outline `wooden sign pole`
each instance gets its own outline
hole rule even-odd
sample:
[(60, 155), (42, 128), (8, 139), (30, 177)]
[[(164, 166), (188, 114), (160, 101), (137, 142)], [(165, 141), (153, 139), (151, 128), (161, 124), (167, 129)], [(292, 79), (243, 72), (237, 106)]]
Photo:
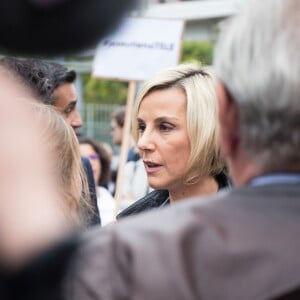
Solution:
[(124, 172), (125, 165), (127, 161), (128, 151), (131, 132), (131, 119), (136, 91), (136, 81), (130, 81), (129, 83), (127, 100), (125, 114), (125, 118), (123, 130), (123, 136), (120, 155), (118, 171), (117, 175), (116, 190), (115, 195), (116, 207), (115, 214), (119, 213), (121, 207), (122, 195), (122, 186), (123, 182)]

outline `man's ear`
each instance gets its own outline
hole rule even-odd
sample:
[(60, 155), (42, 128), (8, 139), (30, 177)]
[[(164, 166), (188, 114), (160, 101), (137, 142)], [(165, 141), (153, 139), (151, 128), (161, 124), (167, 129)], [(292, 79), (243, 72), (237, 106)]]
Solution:
[(223, 154), (226, 158), (231, 158), (235, 156), (239, 142), (239, 122), (237, 105), (226, 87), (221, 81), (216, 81), (216, 92), (218, 100), (218, 116), (220, 127), (220, 131), (221, 147)]

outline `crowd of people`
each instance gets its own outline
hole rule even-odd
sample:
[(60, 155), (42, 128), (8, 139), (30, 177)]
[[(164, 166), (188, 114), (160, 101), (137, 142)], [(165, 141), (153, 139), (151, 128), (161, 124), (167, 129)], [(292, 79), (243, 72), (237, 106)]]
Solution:
[[(76, 128), (82, 126), (82, 120), (76, 109), (77, 97), (74, 83), (76, 73), (59, 64), (43, 60), (12, 57), (0, 58), (0, 299), (142, 299), (298, 299), (300, 295), (300, 264), (298, 258), (300, 247), (298, 236), (300, 199), (300, 102), (300, 69), (299, 48), (300, 2), (296, 0), (252, 0), (234, 16), (223, 24), (216, 44), (212, 69), (189, 64), (163, 70), (145, 82), (137, 96), (132, 121), (132, 143), (128, 158), (128, 170), (141, 170), (136, 179), (127, 174), (131, 185), (140, 189), (123, 189), (135, 202), (116, 215), (111, 182), (111, 154), (107, 146), (90, 138), (76, 135)], [(124, 112), (112, 115), (112, 124), (115, 143), (121, 143)]]

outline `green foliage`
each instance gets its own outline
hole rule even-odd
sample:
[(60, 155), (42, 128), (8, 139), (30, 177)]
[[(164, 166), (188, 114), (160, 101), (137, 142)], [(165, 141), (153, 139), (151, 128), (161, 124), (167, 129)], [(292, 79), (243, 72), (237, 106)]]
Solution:
[[(90, 75), (85, 74), (82, 75), (83, 83), (83, 88), (84, 98), (86, 103), (106, 103), (125, 104), (127, 96), (127, 83), (109, 80), (97, 79), (90, 77)], [(205, 41), (185, 41), (183, 44), (181, 62), (195, 62), (199, 63), (199, 62), (203, 65), (209, 65), (212, 63), (213, 47), (213, 43)]]
[(83, 86), (84, 98), (86, 103), (108, 103), (123, 104), (126, 102), (127, 92), (127, 88), (128, 84), (127, 83), (109, 80), (98, 79), (90, 77), (90, 75), (83, 75)]
[(199, 62), (203, 65), (211, 65), (212, 63), (213, 51), (213, 44), (212, 42), (204, 41), (186, 41), (183, 43), (181, 63), (182, 62)]

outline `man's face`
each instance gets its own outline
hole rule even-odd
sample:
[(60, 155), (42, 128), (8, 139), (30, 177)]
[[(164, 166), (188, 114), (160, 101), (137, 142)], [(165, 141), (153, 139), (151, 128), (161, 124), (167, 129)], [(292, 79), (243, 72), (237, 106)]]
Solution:
[(55, 102), (55, 106), (65, 117), (68, 123), (75, 129), (80, 127), (84, 124), (76, 108), (77, 101), (77, 97), (76, 90), (74, 84), (70, 83), (65, 83), (56, 88), (53, 94), (54, 98), (56, 99)]

